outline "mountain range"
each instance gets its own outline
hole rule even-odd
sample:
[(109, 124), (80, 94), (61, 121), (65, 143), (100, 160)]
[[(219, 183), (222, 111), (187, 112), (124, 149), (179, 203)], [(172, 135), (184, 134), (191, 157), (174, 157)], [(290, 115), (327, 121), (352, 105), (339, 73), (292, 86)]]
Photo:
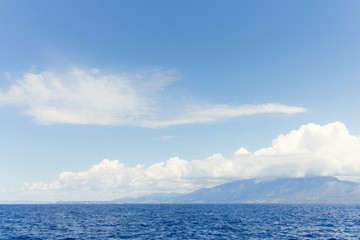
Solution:
[(292, 178), (270, 179), (259, 179), (241, 180), (235, 181), (209, 188), (203, 188), (187, 194), (153, 194), (144, 196), (137, 198), (123, 198), (110, 201), (107, 203), (296, 203), (355, 204), (360, 204), (360, 184), (353, 182), (340, 180), (334, 177), (308, 177), (304, 178)]

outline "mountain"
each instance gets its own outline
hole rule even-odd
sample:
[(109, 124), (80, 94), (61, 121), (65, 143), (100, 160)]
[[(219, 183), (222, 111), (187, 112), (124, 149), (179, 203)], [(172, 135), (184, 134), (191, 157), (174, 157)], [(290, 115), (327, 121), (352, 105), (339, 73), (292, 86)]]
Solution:
[(128, 197), (117, 199), (107, 202), (116, 204), (121, 203), (168, 203), (175, 203), (177, 197), (182, 196), (182, 194), (174, 193), (153, 193), (155, 194), (144, 195), (136, 198)]
[(286, 178), (270, 180), (268, 179), (256, 179), (235, 181), (210, 188), (203, 188), (187, 194), (159, 194), (144, 196), (140, 198), (132, 199), (120, 199), (112, 201), (112, 203), (320, 203), (347, 204), (360, 203), (360, 184), (354, 182), (342, 181), (334, 177), (309, 177), (307, 178)]
[(236, 181), (224, 184), (211, 188), (205, 189), (201, 189), (185, 195), (179, 196), (176, 200), (180, 202), (216, 203), (360, 203), (360, 184), (346, 181), (342, 181), (334, 177), (312, 177), (310, 178), (289, 178), (270, 180), (244, 180)]

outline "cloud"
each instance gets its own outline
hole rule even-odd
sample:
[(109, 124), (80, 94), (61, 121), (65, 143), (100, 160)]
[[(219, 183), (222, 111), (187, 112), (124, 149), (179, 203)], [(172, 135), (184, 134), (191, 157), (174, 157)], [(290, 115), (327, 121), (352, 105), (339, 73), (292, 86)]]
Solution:
[(181, 138), (178, 136), (162, 136), (155, 139), (160, 140), (168, 140)]
[[(0, 90), (0, 105), (6, 104), (21, 107), (26, 115), (31, 116), (37, 123), (46, 125), (55, 123), (76, 124), (119, 125), (129, 125), (156, 128), (174, 125), (220, 121), (239, 116), (263, 113), (282, 113), (289, 114), (305, 112), (305, 108), (275, 104), (267, 104), (236, 106), (225, 104), (191, 104), (191, 111), (189, 105), (177, 104), (176, 112), (171, 106), (173, 114), (169, 114), (164, 103), (179, 101), (175, 99), (170, 99), (166, 96), (172, 95), (165, 90), (168, 85), (178, 78), (174, 70), (155, 69), (131, 74), (127, 73), (117, 74), (102, 74), (99, 69), (87, 69), (74, 68), (64, 72), (52, 72), (48, 71), (37, 73), (25, 73), (23, 77), (12, 84), (7, 91)], [(170, 116), (166, 119), (158, 116)]]
[(258, 114), (265, 113), (283, 113), (288, 114), (301, 113), (306, 111), (306, 109), (301, 107), (289, 106), (278, 104), (270, 103), (268, 104), (247, 105), (241, 106), (234, 106), (226, 104), (222, 104), (210, 105), (202, 106), (201, 109), (189, 111), (180, 116), (175, 119), (166, 121), (166, 120), (147, 122), (145, 122), (144, 126), (155, 127), (162, 127), (174, 125), (178, 125), (196, 123), (202, 123), (219, 121), (235, 117)]
[[(151, 105), (155, 100), (151, 94), (175, 78), (173, 71), (165, 71), (159, 70), (133, 75), (101, 75), (99, 69), (92, 69), (88, 71), (77, 68), (73, 68), (71, 71), (63, 73), (44, 72), (36, 74), (34, 73), (26, 73), (24, 77), (11, 86), (7, 92), (0, 92), (0, 104), (9, 104), (23, 106), (26, 114), (33, 117), (37, 123), (44, 124), (62, 123), (81, 124), (118, 125), (136, 125), (145, 118), (149, 118), (154, 114), (151, 110)], [(141, 78), (146, 78), (145, 82), (141, 83)]]
[(147, 167), (140, 165), (132, 168), (126, 167), (118, 161), (105, 159), (84, 172), (64, 172), (59, 175), (58, 179), (49, 184), (40, 182), (31, 184), (26, 183), (25, 187), (30, 191), (63, 191), (105, 193), (108, 199), (121, 196), (137, 195), (156, 192), (188, 192), (203, 187), (208, 187), (238, 179), (319, 176), (340, 176), (344, 178), (355, 178), (360, 175), (360, 138), (349, 133), (345, 125), (339, 122), (335, 122), (322, 126), (311, 123), (303, 126), (284, 135), (279, 135), (273, 142), (271, 147), (263, 148), (251, 153), (243, 147), (236, 151), (233, 157), (225, 157), (220, 154), (215, 154), (205, 159), (188, 161), (175, 157), (164, 162), (160, 162)]
[(72, 172), (63, 172), (59, 175), (58, 179), (49, 184), (38, 182), (30, 184), (26, 182), (24, 185), (25, 191), (36, 192), (59, 191), (69, 191), (74, 193), (85, 192), (105, 193), (110, 195), (119, 196), (132, 196), (155, 192), (172, 192), (175, 188), (180, 192), (186, 192), (193, 189), (195, 185), (192, 180), (183, 179), (190, 164), (186, 161), (175, 157), (163, 162), (154, 164), (146, 168), (142, 165), (138, 165), (132, 168), (128, 168), (117, 160), (104, 159), (98, 164), (94, 165), (86, 171), (74, 173)]

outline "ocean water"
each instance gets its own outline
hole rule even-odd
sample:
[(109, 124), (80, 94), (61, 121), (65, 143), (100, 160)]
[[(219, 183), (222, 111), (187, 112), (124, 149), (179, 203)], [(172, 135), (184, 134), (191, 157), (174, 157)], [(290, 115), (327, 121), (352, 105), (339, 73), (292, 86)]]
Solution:
[(153, 204), (133, 204), (129, 205), (0, 205), (0, 239), (218, 239), (360, 239), (360, 206), (340, 205), (288, 205), (244, 204), (163, 204), (159, 205)]

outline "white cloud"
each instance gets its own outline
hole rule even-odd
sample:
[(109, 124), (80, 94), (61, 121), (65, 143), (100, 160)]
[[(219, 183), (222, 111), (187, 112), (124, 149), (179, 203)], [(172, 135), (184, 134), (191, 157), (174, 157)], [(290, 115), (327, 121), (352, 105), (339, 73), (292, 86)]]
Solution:
[[(24, 106), (27, 115), (34, 117), (35, 121), (41, 124), (66, 123), (79, 124), (96, 124), (105, 125), (109, 124), (130, 125), (137, 124), (141, 119), (152, 117), (151, 105), (154, 100), (148, 93), (155, 90), (155, 87), (146, 89), (137, 86), (140, 77), (131, 76), (109, 75), (100, 75), (98, 68), (88, 71), (77, 68), (73, 68), (71, 71), (61, 74), (49, 72), (37, 73), (26, 73), (24, 77), (11, 86), (7, 92), (0, 92), (0, 104), (11, 104)], [(169, 71), (153, 71), (145, 73), (148, 85), (152, 82), (167, 82), (174, 78), (173, 72)], [(157, 79), (153, 80), (155, 74)]]
[(242, 147), (240, 148), (235, 152), (235, 156), (244, 155), (250, 154), (250, 152), (245, 148)]
[(116, 197), (128, 195), (136, 195), (155, 192), (188, 192), (203, 187), (207, 187), (237, 179), (259, 178), (268, 177), (272, 178), (283, 177), (326, 176), (340, 176), (345, 179), (356, 179), (360, 174), (360, 138), (349, 133), (345, 125), (339, 122), (335, 122), (322, 126), (311, 123), (303, 126), (285, 135), (279, 135), (273, 142), (271, 147), (260, 149), (252, 154), (244, 148), (240, 148), (232, 157), (225, 157), (220, 154), (215, 154), (205, 159), (188, 161), (175, 157), (165, 162), (160, 162), (147, 167), (141, 165), (131, 168), (126, 167), (117, 160), (112, 161), (106, 159), (86, 171), (77, 173), (69, 172), (64, 172), (60, 174), (57, 180), (49, 184), (42, 183), (26, 184), (26, 188), (30, 191), (53, 191), (94, 192), (93, 196), (102, 193), (109, 199)]
[[(233, 106), (225, 104), (189, 104), (198, 106), (189, 110), (189, 106), (179, 106), (171, 118), (165, 119), (158, 116), (169, 116), (164, 107), (165, 96), (170, 95), (164, 93), (165, 87), (177, 78), (175, 71), (158, 69), (130, 74), (102, 74), (100, 70), (95, 68), (88, 70), (74, 68), (69, 71), (61, 73), (57, 72), (25, 73), (23, 77), (12, 84), (7, 91), (0, 91), (0, 105), (8, 104), (22, 107), (27, 115), (33, 117), (37, 123), (46, 125), (57, 123), (80, 124), (117, 125), (132, 125), (152, 128), (183, 124), (199, 123), (219, 121), (239, 116), (263, 113), (281, 113), (290, 114), (304, 112), (305, 108), (275, 104), (265, 104), (238, 106)], [(167, 102), (176, 102), (176, 99), (166, 99)]]
[(247, 105), (241, 106), (234, 106), (226, 104), (221, 104), (201, 106), (199, 109), (185, 112), (180, 116), (175, 119), (169, 120), (165, 120), (145, 122), (144, 126), (155, 127), (162, 127), (166, 126), (186, 124), (195, 123), (202, 123), (219, 121), (230, 118), (248, 115), (258, 114), (265, 113), (283, 113), (288, 114), (301, 113), (306, 111), (306, 109), (301, 107), (289, 106), (278, 104), (270, 103), (268, 104)]
[(162, 136), (155, 139), (160, 140), (168, 140), (181, 138), (178, 136)]

